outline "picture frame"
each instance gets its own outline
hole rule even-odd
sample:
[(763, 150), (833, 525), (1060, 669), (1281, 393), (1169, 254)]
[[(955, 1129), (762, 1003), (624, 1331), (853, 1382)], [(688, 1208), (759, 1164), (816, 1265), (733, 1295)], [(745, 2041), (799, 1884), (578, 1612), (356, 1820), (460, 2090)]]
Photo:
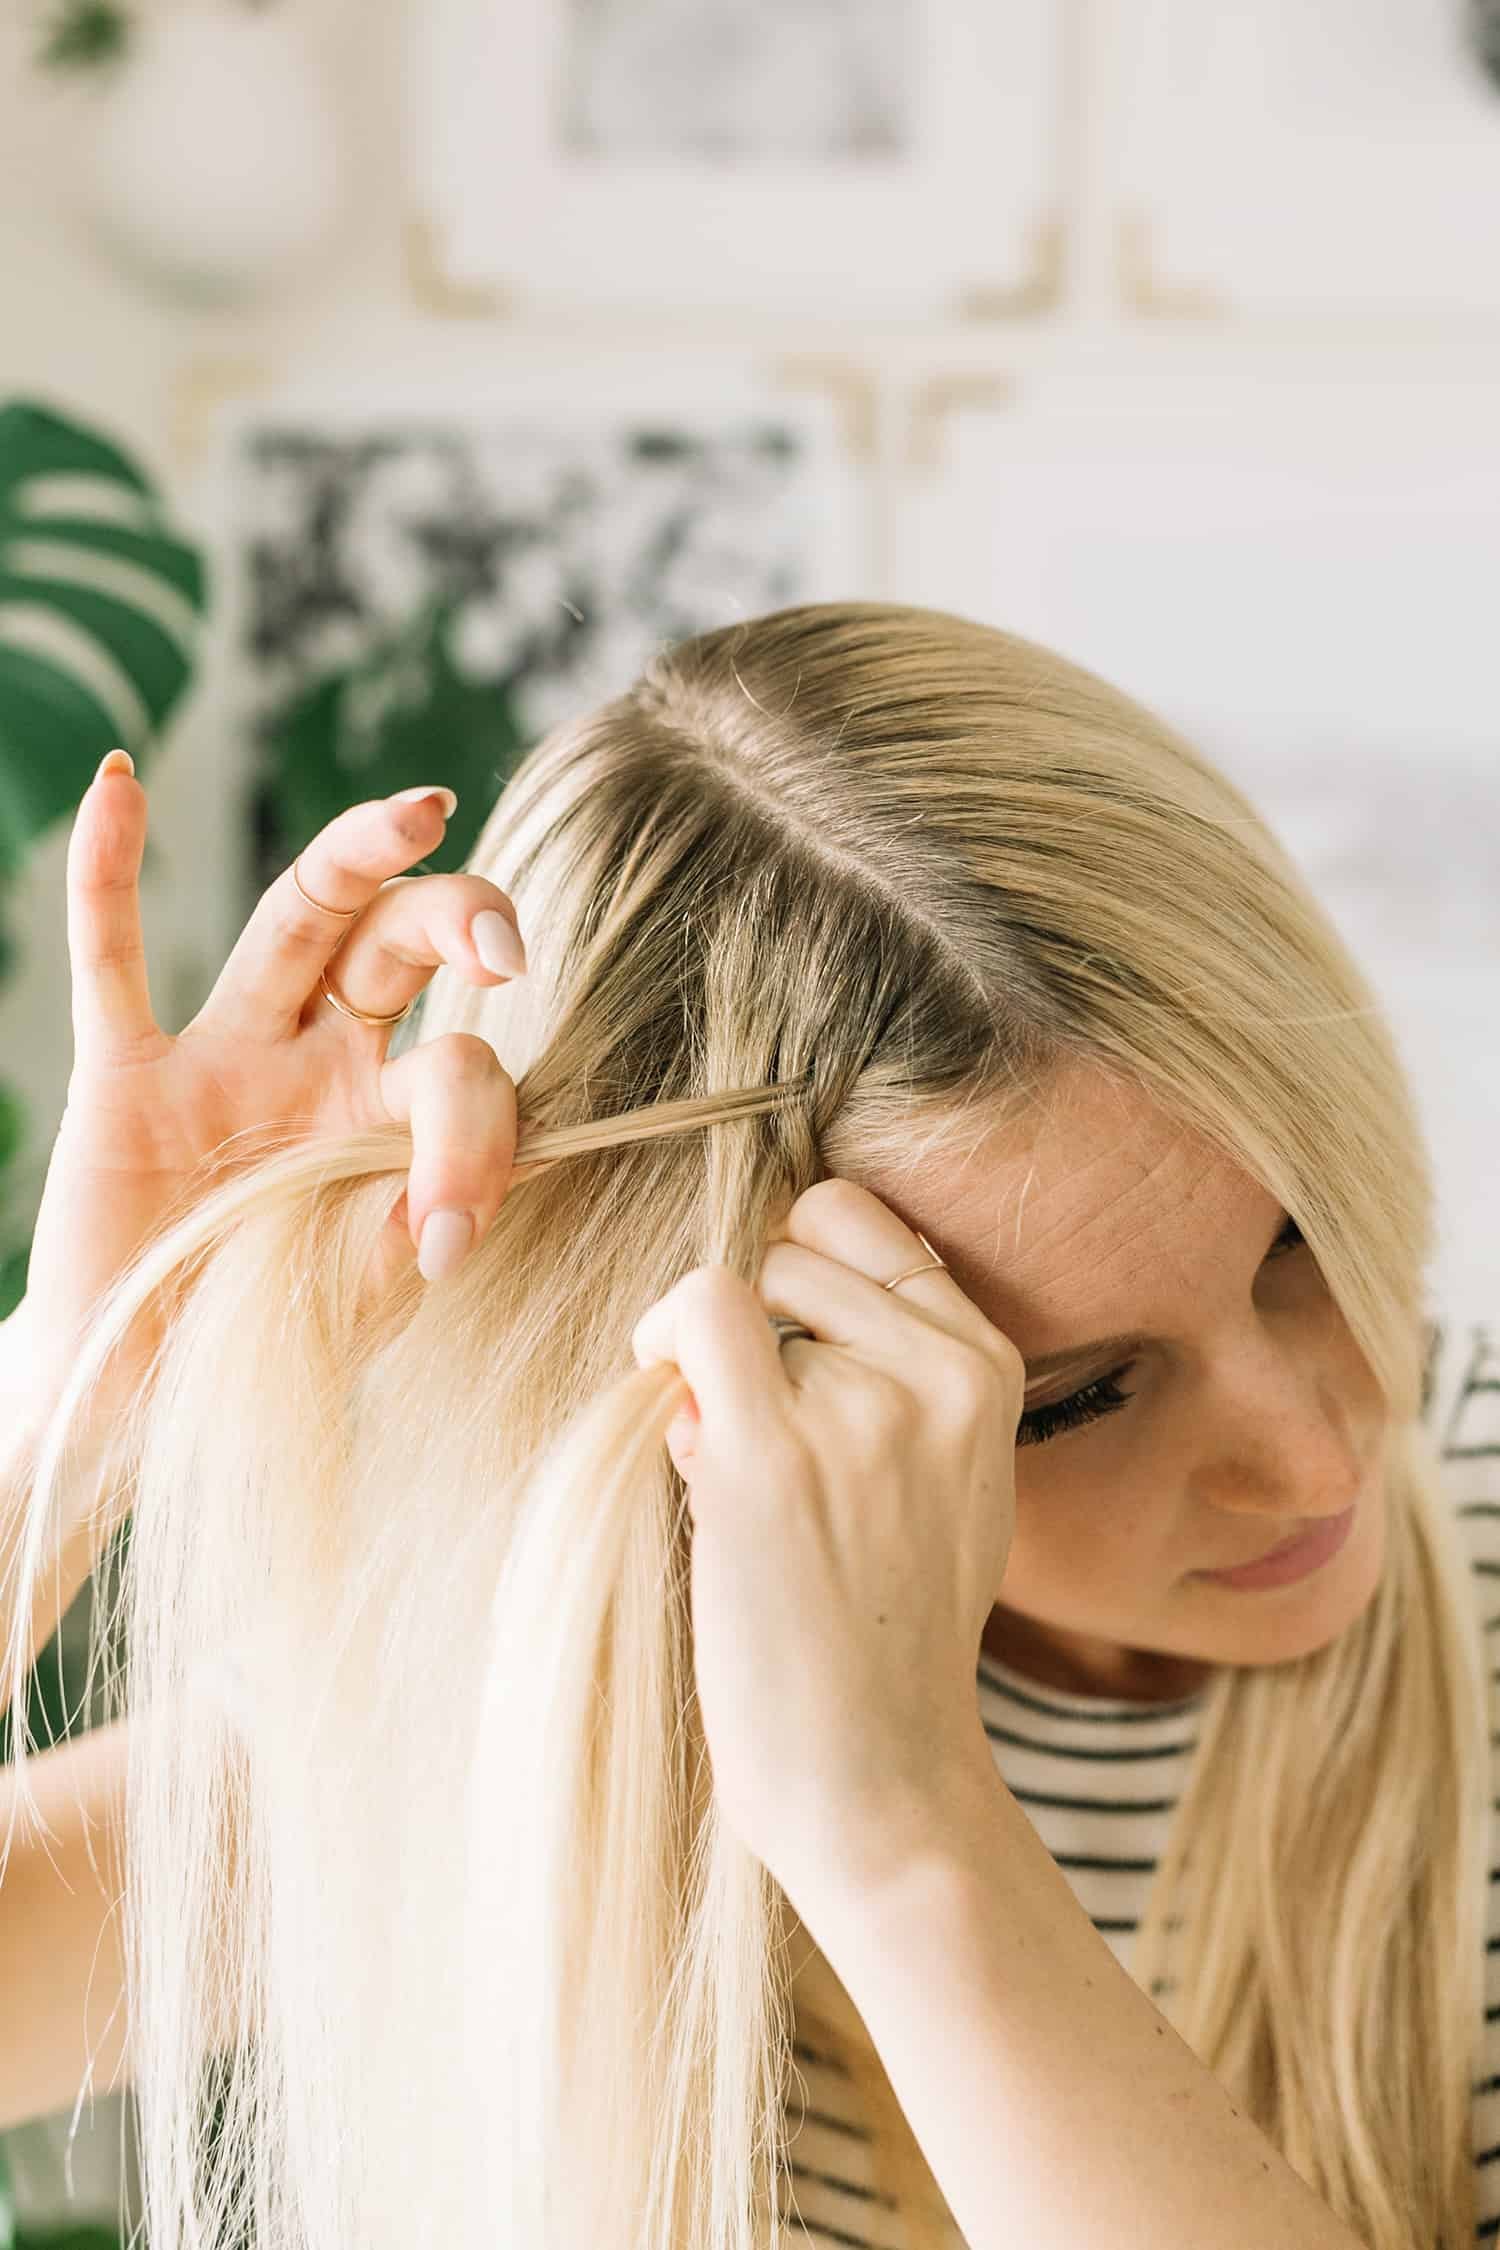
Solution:
[[(747, 313), (842, 319), (984, 318), (1043, 311), (1059, 300), (1064, 262), (1068, 11), (1040, 0), (983, 8), (961, 0), (620, 0), (437, 0), (411, 13), (406, 76), (407, 182), (432, 258), (451, 289), (496, 288), (509, 311)], [(717, 140), (693, 141), (694, 72), (715, 103)]]
[(514, 368), (461, 383), (358, 381), (274, 384), (221, 402), (199, 474), (197, 509), (218, 528), (221, 591), (213, 660), (195, 718), (236, 763), (239, 812), (217, 840), (225, 944), (300, 837), (344, 802), (430, 777), (406, 770), (422, 743), (435, 779), (457, 786), (465, 803), (449, 829), (450, 858), (459, 865), (511, 761), (554, 724), (625, 689), (657, 645), (767, 610), (867, 588), (872, 514), (869, 464), (850, 442), (848, 403), (837, 388), (807, 382), (805, 369), (715, 358), (530, 372)]

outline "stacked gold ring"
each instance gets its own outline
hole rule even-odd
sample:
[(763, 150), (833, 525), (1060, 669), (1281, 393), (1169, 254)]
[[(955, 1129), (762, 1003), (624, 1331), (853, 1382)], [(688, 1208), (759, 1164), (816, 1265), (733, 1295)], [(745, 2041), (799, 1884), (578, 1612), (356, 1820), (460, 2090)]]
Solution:
[[(320, 993), (338, 1009), (352, 1019), (366, 1024), (388, 1026), (401, 1022), (416, 1004), (417, 994), (399, 1010), (389, 1014), (376, 1014), (358, 1010), (332, 989), (325, 972), (321, 972), (318, 981)], [(353, 920), (363, 909), (342, 910), (334, 909), (313, 898), (301, 883), (295, 859), (290, 869), (293, 883), (305, 901), (319, 911), (343, 920)]]

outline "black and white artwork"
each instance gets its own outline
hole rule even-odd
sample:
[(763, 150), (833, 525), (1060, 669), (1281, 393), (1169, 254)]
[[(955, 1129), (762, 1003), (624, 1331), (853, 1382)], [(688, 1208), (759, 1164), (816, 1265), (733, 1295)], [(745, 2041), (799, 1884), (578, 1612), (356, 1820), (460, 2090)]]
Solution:
[(606, 159), (679, 158), (731, 163), (771, 160), (851, 161), (899, 159), (911, 152), (920, 51), (913, 19), (916, 0), (566, 0), (558, 81), (560, 142), (569, 155)]
[(249, 422), (232, 444), (233, 517), (238, 597), (235, 722), (257, 753), (263, 789), (252, 810), (257, 888), (283, 866), (290, 845), (345, 803), (408, 783), (424, 757), (479, 815), (510, 763), (552, 726), (625, 689), (658, 645), (823, 594), (848, 561), (835, 553), (842, 492), (832, 418), (825, 413), (743, 407), (699, 417), (539, 409), (444, 419), (281, 413)]
[(306, 425), (270, 427), (246, 438), (241, 529), (250, 587), (245, 645), (264, 701), (351, 659), (434, 595), (457, 602), (452, 647), (466, 673), (509, 680), (530, 733), (625, 686), (653, 645), (797, 599), (809, 526), (801, 494), (804, 440), (796, 429), (767, 419), (709, 432), (645, 424), (584, 432), (519, 421), (490, 428), (381, 428), (358, 434)]

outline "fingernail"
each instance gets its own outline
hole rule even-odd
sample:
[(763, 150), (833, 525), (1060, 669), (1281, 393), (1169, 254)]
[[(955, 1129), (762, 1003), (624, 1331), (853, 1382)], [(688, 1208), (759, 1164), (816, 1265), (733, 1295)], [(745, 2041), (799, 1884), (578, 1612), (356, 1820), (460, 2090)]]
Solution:
[(118, 747), (110, 750), (102, 760), (96, 772), (95, 781), (111, 773), (121, 771), (134, 775), (135, 767), (133, 758), (127, 750)]
[(422, 802), (432, 799), (442, 800), (445, 817), (451, 817), (457, 806), (458, 801), (455, 792), (444, 786), (420, 786), (394, 793), (393, 802)]
[(475, 1225), (473, 1213), (445, 1208), (430, 1213), (421, 1230), (418, 1258), (419, 1269), (424, 1279), (431, 1281), (447, 1277), (462, 1261), (470, 1246)]
[(484, 966), (495, 973), (514, 977), (525, 973), (526, 958), (523, 944), (511, 921), (493, 909), (479, 912), (471, 922), (471, 934), (476, 950)]

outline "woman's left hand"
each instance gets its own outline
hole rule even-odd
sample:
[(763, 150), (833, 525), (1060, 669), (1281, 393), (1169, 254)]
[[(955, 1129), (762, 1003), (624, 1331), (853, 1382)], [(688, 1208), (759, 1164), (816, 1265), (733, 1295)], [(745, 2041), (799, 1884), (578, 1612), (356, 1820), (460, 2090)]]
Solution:
[[(882, 1284), (924, 1260), (923, 1242), (874, 1195), (831, 1177), (799, 1197), (762, 1263), (757, 1292), (722, 1265), (684, 1275), (638, 1322), (631, 1338), (637, 1362), (675, 1361), (692, 1395), (668, 1442), (688, 1486), (692, 1522), (691, 1591), (697, 1689), (719, 1806), (799, 1909), (809, 1893), (857, 1886), (932, 1848), (977, 1783), (993, 1785), (995, 1766), (978, 1714), (975, 1668), (985, 1622), (999, 1589), (1013, 1534), (1015, 1443), (1024, 1385), (1022, 1357), (942, 1269), (933, 1268), (888, 1291)], [(767, 1313), (789, 1314), (814, 1333), (781, 1346)]]

